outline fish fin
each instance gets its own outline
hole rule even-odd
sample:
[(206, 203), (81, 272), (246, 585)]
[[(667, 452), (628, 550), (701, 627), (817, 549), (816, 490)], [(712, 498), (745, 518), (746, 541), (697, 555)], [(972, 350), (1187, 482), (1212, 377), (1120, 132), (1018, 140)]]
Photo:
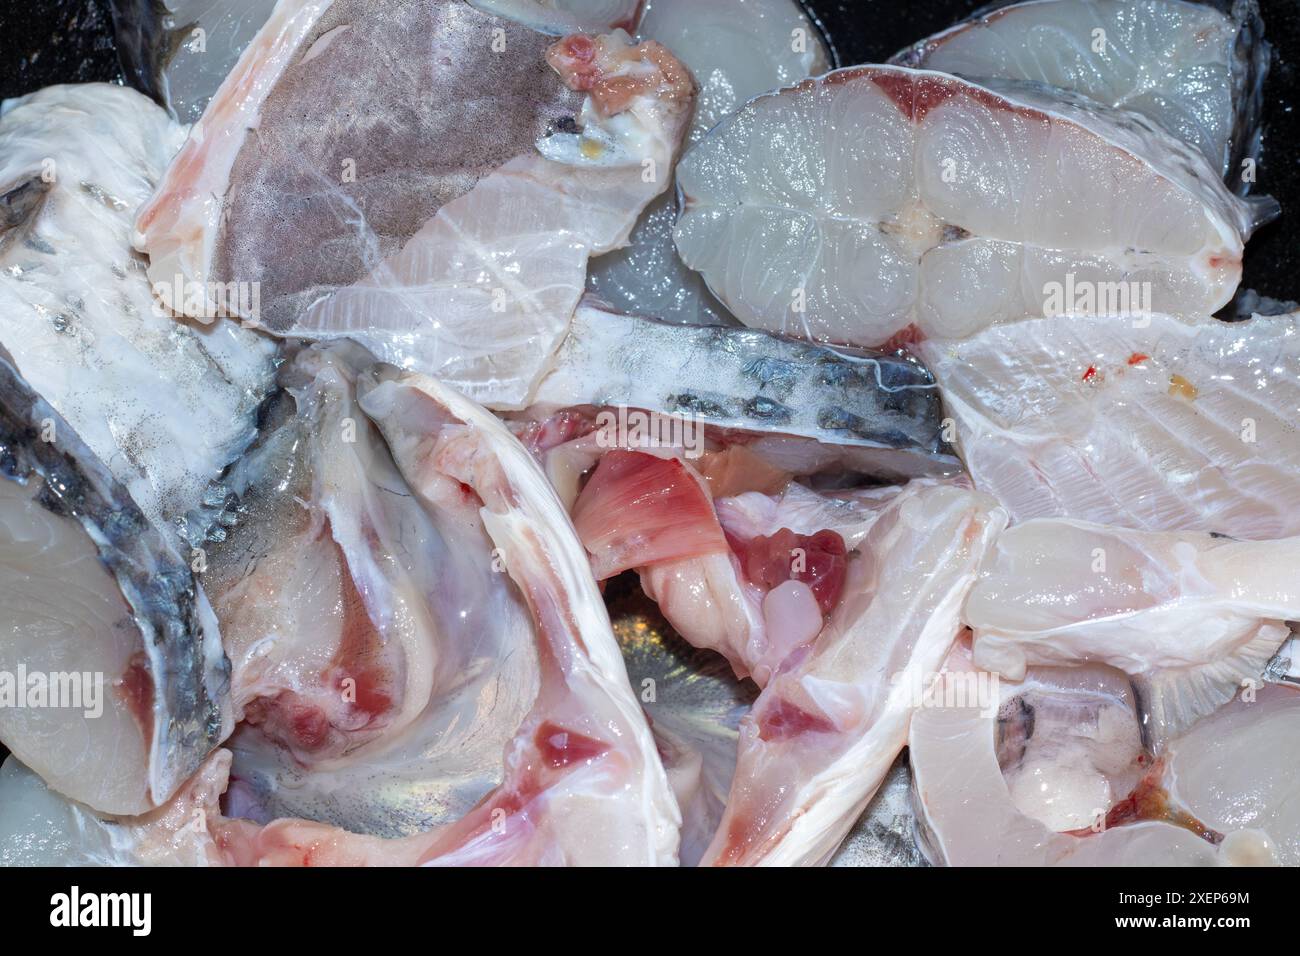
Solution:
[(1204, 664), (1180, 668), (1169, 668), (1133, 678), (1145, 744), (1152, 753), (1160, 753), (1168, 740), (1184, 732), (1199, 719), (1211, 714), (1230, 701), (1248, 679), (1260, 683), (1271, 659), (1291, 633), (1286, 626), (1275, 622), (1265, 622), (1260, 625), (1251, 639), (1220, 659)]

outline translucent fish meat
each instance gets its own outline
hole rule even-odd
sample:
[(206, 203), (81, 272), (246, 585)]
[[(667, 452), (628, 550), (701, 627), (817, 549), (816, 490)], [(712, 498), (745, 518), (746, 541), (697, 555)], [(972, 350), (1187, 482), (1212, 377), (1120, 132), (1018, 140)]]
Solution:
[[(522, 405), (563, 335), (585, 282), (587, 257), (622, 245), (642, 208), (663, 190), (690, 113), (693, 88), (688, 73), (655, 43), (633, 47), (619, 31), (594, 39), (579, 35), (557, 45), (540, 33), (449, 0), (381, 8), (337, 0), (333, 4), (282, 3), (219, 91), (137, 224), (136, 245), (150, 255), (150, 274), (165, 290), (180, 281), (201, 284), (196, 295), (165, 300), (171, 308), (205, 319), (224, 314), (253, 319), (278, 335), (354, 338), (387, 361), (438, 373), (466, 393), (505, 408)], [(350, 104), (369, 96), (376, 63), (407, 47), (422, 97), (397, 96), (367, 124), (357, 124)], [(232, 301), (231, 284), (256, 288), (258, 302)], [(306, 254), (286, 260), (282, 250), (302, 247)], [(466, 110), (445, 111), (448, 101), (470, 104)], [(321, 100), (336, 105), (329, 118), (321, 114)], [(424, 46), (429, 35), (437, 40), (432, 55)]]
[(1110, 665), (1135, 678), (1146, 737), (1155, 747), (1231, 699), (1244, 686), (1262, 684), (1267, 664), (1290, 633), (1282, 621), (1300, 618), (1300, 591), (1292, 572), (1300, 558), (1300, 539), (1234, 541), (1206, 534), (1141, 532), (1063, 520), (1041, 519), (1018, 524), (1000, 536), (967, 602), (963, 620), (974, 629), (974, 664), (1013, 680), (1022, 680), (1027, 667), (1095, 662)]
[(167, 800), (232, 728), (227, 665), (216, 620), (173, 538), (151, 523), (122, 485), (77, 435), (73, 428), (20, 377), (8, 355), (0, 348), (0, 603), (6, 610), (0, 637), (0, 740), (56, 790), (101, 812), (139, 814)]
[[(282, 821), (265, 826), (233, 822), (224, 838), (235, 863), (319, 864), (364, 862), (462, 864), (626, 863), (663, 864), (675, 862), (680, 818), (639, 704), (631, 691), (603, 603), (566, 515), (529, 453), (491, 415), (431, 379), (383, 373), (361, 386), (359, 404), (382, 430), (415, 495), (426, 508), (436, 509), (450, 496), (476, 508), (475, 525), (485, 530), (496, 550), (488, 554), (479, 576), (513, 581), (532, 621), (511, 632), (535, 641), (540, 680), (533, 705), (506, 748), (502, 783), (458, 821), (394, 841), (347, 833), (318, 822)], [(472, 648), (476, 633), (461, 637)]]
[[(945, 665), (944, 690), (913, 716), (908, 743), (922, 846), (933, 863), (955, 866), (1133, 865), (1260, 865), (1274, 862), (1284, 841), (1294, 846), (1294, 826), (1264, 829), (1261, 821), (1293, 801), (1293, 776), (1282, 778), (1270, 760), (1257, 759), (1234, 780), (1233, 794), (1250, 794), (1233, 817), (1213, 815), (1214, 797), (1203, 776), (1194, 793), (1182, 786), (1184, 763), (1205, 759), (1206, 748), (1197, 731), (1173, 744), (1172, 755), (1153, 764), (1141, 750), (1135, 709), (1122, 676), (1106, 668), (1030, 669), (1023, 684), (996, 683), (970, 662), (968, 645), (958, 644)], [(1267, 711), (1277, 706), (1293, 717), (1300, 697), (1287, 701), (1268, 691)], [(1289, 731), (1268, 728), (1272, 747), (1289, 748)], [(981, 685), (993, 692), (994, 706), (981, 706), (977, 692)], [(1248, 742), (1243, 735), (1218, 741), (1227, 749)], [(1254, 789), (1256, 780), (1276, 781), (1271, 791)], [(1259, 756), (1262, 742), (1257, 738), (1251, 753)]]
[(977, 487), (997, 497), (1018, 522), (1037, 517), (1060, 517), (1153, 531), (1202, 531), (1243, 539), (1270, 539), (1300, 535), (1300, 443), (1295, 434), (1300, 405), (1300, 328), (1293, 314), (1234, 323), (1158, 315), (1072, 316), (991, 328), (965, 341), (922, 341), (914, 347), (938, 380), (955, 427), (959, 451)]
[(8, 103), (0, 119), (0, 186), (8, 213), (0, 237), (0, 338), (25, 379), (67, 420), (153, 522), (171, 525), (202, 503), (207, 487), (255, 436), (257, 408), (272, 384), (274, 344), (235, 324), (205, 330), (178, 323), (156, 307), (143, 262), (130, 246), (132, 219), (183, 140), (184, 132), (162, 109), (131, 90), (105, 83), (52, 87)]
[(742, 724), (738, 764), (725, 816), (703, 863), (714, 865), (815, 865), (828, 861), (878, 788), (906, 742), (909, 720), (921, 701), (916, 690), (939, 669), (960, 628), (958, 613), (986, 549), (1005, 523), (1005, 514), (986, 496), (959, 487), (913, 482), (888, 504), (866, 535), (856, 560), (849, 565), (843, 600), (806, 658), (789, 664), (769, 683)]
[(1087, 303), (1085, 293), (1102, 291), (1122, 307), (1208, 314), (1229, 302), (1240, 280), (1242, 249), (1260, 211), (1231, 194), (1203, 156), (1144, 118), (1038, 87), (985, 87), (946, 75), (889, 66), (865, 66), (840, 70), (750, 102), (689, 151), (677, 168), (681, 211), (674, 236), (680, 255), (745, 325), (839, 343), (878, 347), (901, 334), (961, 337), (998, 322), (1080, 309), (1106, 311), (1108, 301)]
[[(694, 142), (747, 99), (830, 69), (832, 57), (818, 30), (795, 0), (647, 0), (637, 36), (661, 43), (676, 55), (694, 76), (700, 89), (687, 142)], [(704, 324), (735, 324), (697, 275), (680, 261), (671, 238), (676, 215), (675, 189), (652, 202), (631, 234), (628, 245), (592, 260), (587, 288), (618, 308), (671, 321)]]
[(1197, 3), (1171, 0), (1034, 0), (1001, 6), (952, 27), (895, 56), (894, 63), (972, 77), (1039, 82), (1079, 93), (1108, 106), (1140, 112), (1201, 151), (1213, 167), (1236, 183), (1241, 181), (1244, 160), (1258, 157), (1262, 88), (1271, 56), (1255, 0), (1227, 4)]

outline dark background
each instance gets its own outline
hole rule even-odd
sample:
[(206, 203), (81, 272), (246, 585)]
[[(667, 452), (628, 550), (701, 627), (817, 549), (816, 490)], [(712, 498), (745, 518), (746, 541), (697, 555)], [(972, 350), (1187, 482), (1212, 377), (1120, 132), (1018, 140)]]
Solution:
[[(1274, 47), (1274, 58), (1265, 89), (1263, 149), (1255, 192), (1274, 195), (1282, 203), (1283, 217), (1259, 231), (1246, 249), (1243, 286), (1282, 301), (1300, 299), (1300, 213), (1300, 171), (1300, 118), (1295, 109), (1298, 78), (1295, 64), (1300, 61), (1300, 0), (1260, 0), (1266, 35)], [(20, 95), (53, 83), (121, 79), (107, 0), (0, 0), (0, 98)], [(986, 0), (800, 0), (820, 22), (837, 53), (841, 65), (883, 61), (902, 48), (965, 17), (986, 4)]]

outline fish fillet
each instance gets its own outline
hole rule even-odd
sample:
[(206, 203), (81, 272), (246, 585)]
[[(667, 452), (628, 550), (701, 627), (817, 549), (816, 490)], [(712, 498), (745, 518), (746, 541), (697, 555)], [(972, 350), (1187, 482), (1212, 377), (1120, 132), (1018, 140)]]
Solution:
[(1300, 327), (1294, 314), (1235, 323), (1157, 315), (1076, 315), (990, 328), (964, 341), (922, 341), (914, 347), (938, 380), (964, 462), (977, 487), (999, 499), (1017, 522), (1039, 517), (1058, 517), (1152, 531), (1197, 531), (1258, 540), (1300, 535), (1300, 444), (1296, 432), (1300, 398)]

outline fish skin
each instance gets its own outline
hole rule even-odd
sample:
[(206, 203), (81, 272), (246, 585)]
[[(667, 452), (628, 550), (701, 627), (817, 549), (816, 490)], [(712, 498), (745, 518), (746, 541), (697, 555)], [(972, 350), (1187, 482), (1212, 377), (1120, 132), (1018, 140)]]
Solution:
[[(975, 78), (996, 77), (1040, 82), (1074, 91), (1112, 107), (1137, 110), (1202, 151), (1242, 196), (1252, 185), (1243, 176), (1245, 159), (1258, 159), (1261, 135), (1262, 90), (1271, 60), (1271, 47), (1263, 38), (1264, 26), (1256, 0), (1192, 3), (1181, 0), (1032, 0), (995, 5), (896, 54), (889, 62), (904, 66), (938, 70)], [(1100, 29), (1108, 45), (1105, 57), (1091, 50)]]
[[(106, 570), (116, 581), (138, 627), (152, 683), (146, 801), (143, 805), (98, 808), (111, 812), (136, 812), (165, 802), (234, 726), (229, 701), (229, 663), (223, 652), (217, 622), (191, 570), (167, 535), (154, 526), (135, 504), (126, 488), (117, 481), (63, 418), (22, 379), (7, 352), (0, 348), (0, 471), (7, 480), (21, 483), (44, 482), (35, 502), (53, 514), (77, 522), (95, 546)], [(27, 740), (7, 740), (8, 747), (20, 757), (28, 755)], [(54, 441), (45, 440), (52, 425)]]
[(835, 350), (757, 330), (686, 325), (615, 313), (588, 299), (579, 306), (572, 326), (534, 398), (534, 407), (625, 406), (680, 417), (714, 427), (802, 438), (845, 449), (859, 470), (883, 477), (952, 473), (957, 463), (943, 437), (944, 420), (938, 393), (927, 370), (913, 360), (896, 355)]
[(184, 130), (145, 97), (125, 87), (97, 83), (56, 86), (7, 102), (0, 118), (0, 184), (6, 228), (0, 233), (0, 337), (26, 380), (73, 425), (80, 437), (129, 489), (137, 505), (155, 523), (177, 526), (204, 501), (208, 485), (254, 439), (256, 408), (272, 385), (275, 343), (232, 323), (208, 329), (178, 323), (157, 308), (143, 262), (130, 245), (133, 217), (184, 138)]
[(1073, 315), (993, 327), (965, 340), (923, 340), (913, 347), (935, 376), (955, 425), (959, 452), (976, 486), (998, 498), (1017, 523), (1040, 517), (1056, 517), (1151, 531), (1199, 531), (1250, 541), (1300, 536), (1300, 449), (1294, 410), (1300, 406), (1300, 316), (1269, 316), (1232, 324), (1205, 317), (1178, 318), (1157, 313), (1149, 316)]

